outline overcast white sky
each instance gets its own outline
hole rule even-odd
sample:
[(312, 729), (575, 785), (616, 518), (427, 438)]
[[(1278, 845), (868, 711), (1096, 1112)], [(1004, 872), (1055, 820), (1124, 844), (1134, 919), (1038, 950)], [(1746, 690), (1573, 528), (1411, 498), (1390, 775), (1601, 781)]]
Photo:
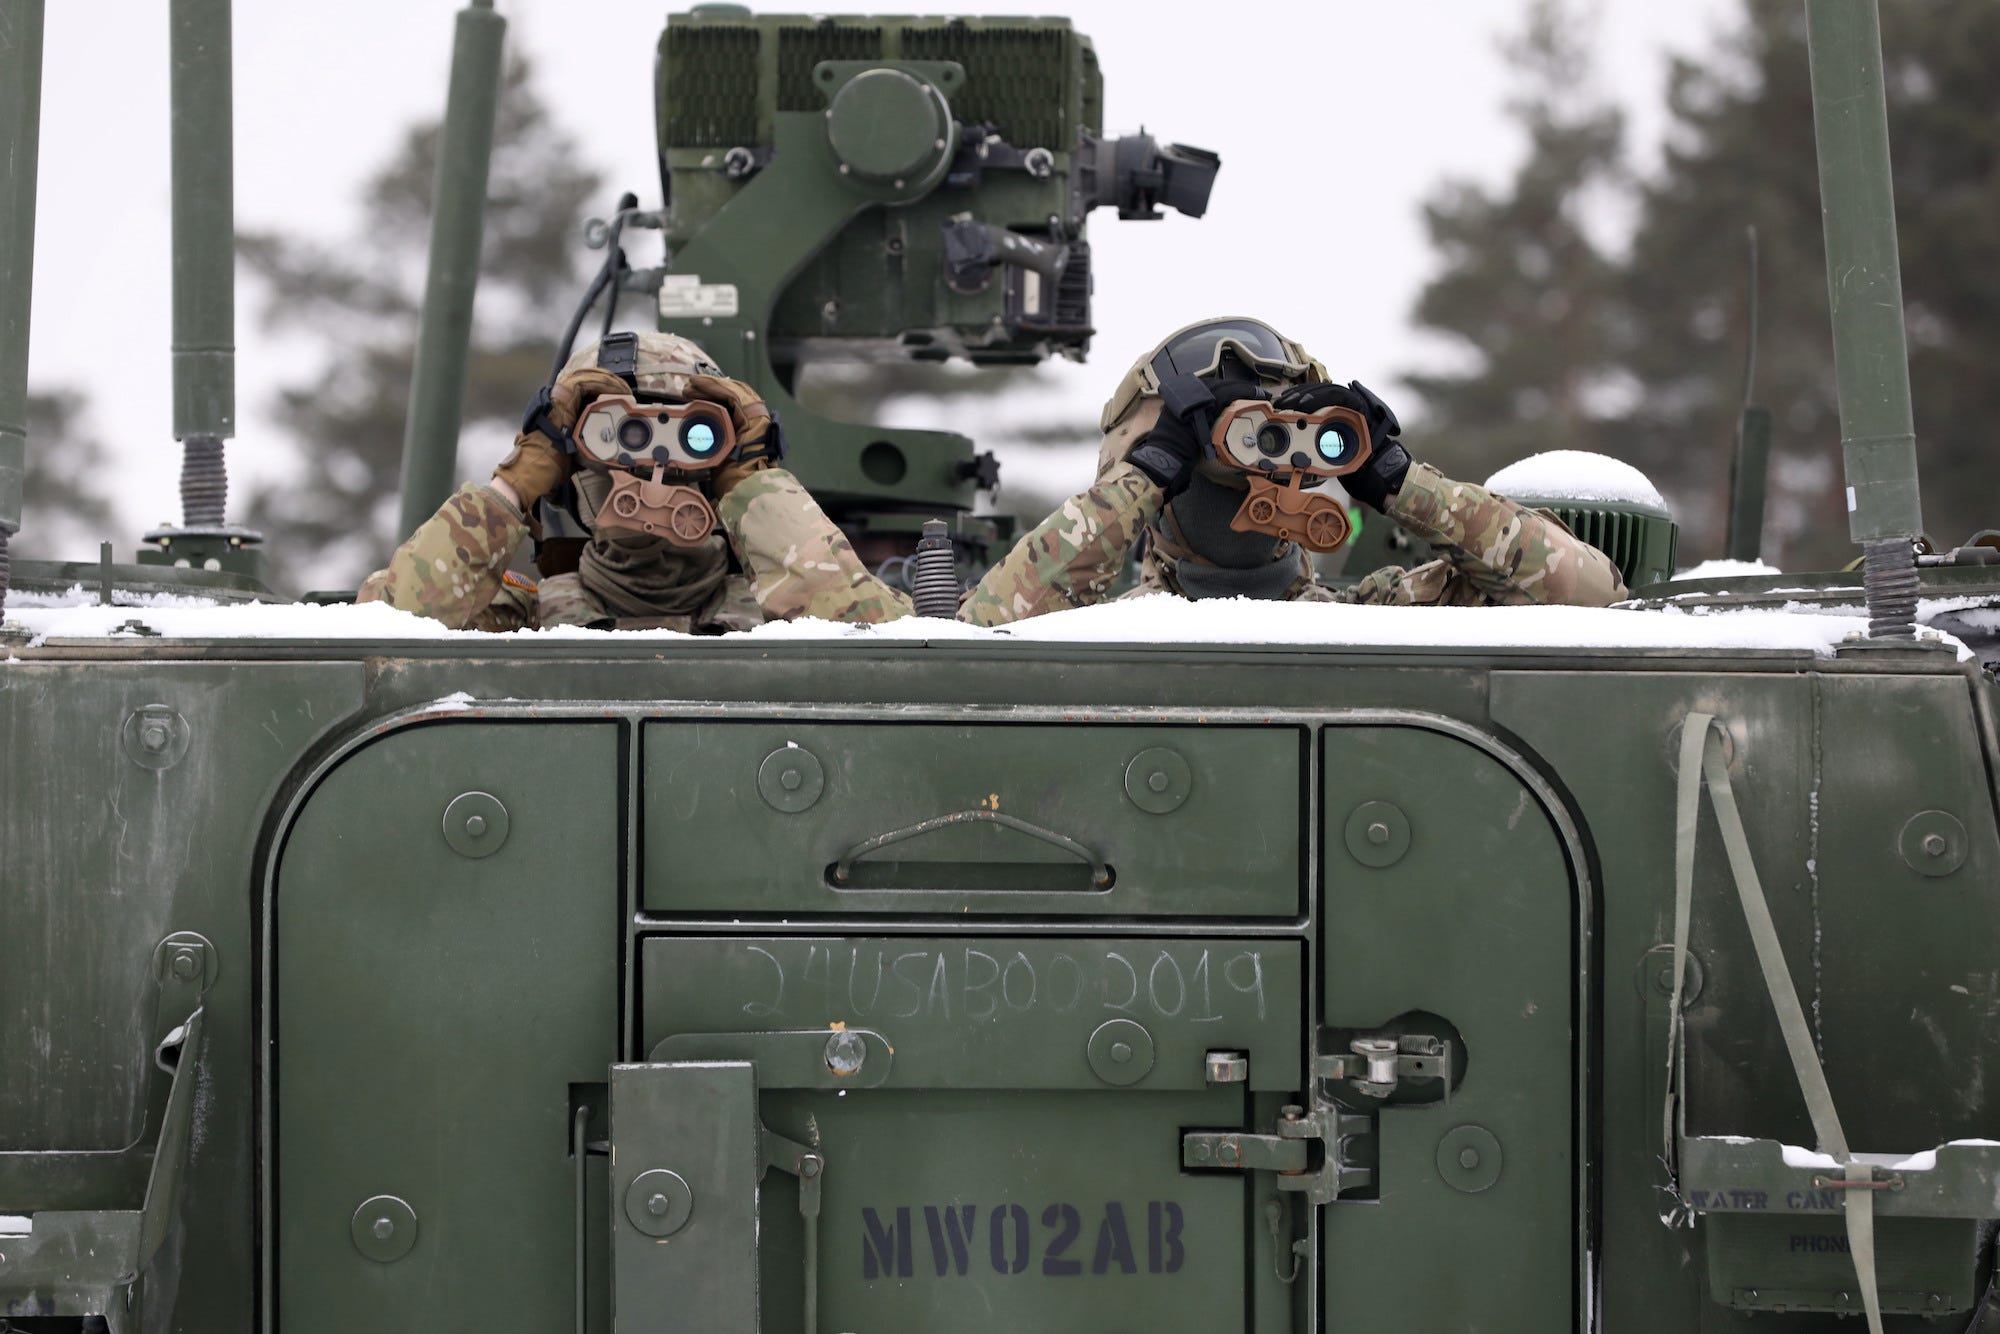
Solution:
[[(1323, 0), (1309, 4), (995, 0), (966, 12), (1033, 13), (1062, 8), (1096, 43), (1106, 76), (1106, 132), (1138, 130), (1218, 150), (1225, 163), (1206, 219), (1123, 225), (1102, 211), (1092, 224), (1098, 337), (1091, 363), (1056, 368), (1051, 390), (1062, 409), (1088, 419), (1129, 360), (1167, 330), (1210, 313), (1257, 313), (1301, 340), (1339, 373), (1384, 385), (1440, 351), (1410, 329), (1406, 314), (1433, 264), (1418, 218), (1419, 201), (1448, 174), (1500, 181), (1520, 157), (1520, 141), (1500, 113), (1506, 86), (1494, 41), (1519, 26), (1524, 0)], [(177, 520), (179, 451), (170, 434), (166, 8), (163, 0), (52, 0), (48, 3), (31, 379), (36, 389), (76, 386), (91, 400), (93, 425), (119, 450), (128, 527), (116, 535), (123, 558), (142, 524)], [(235, 9), (236, 195), (239, 225), (339, 238), (352, 229), (358, 185), (395, 147), (405, 125), (442, 110), (456, 0), (240, 0)], [(655, 199), (650, 86), (655, 40), (668, 7), (603, 0), (499, 0), (511, 44), (534, 53), (544, 95), (617, 187)], [(1667, 50), (1702, 51), (1739, 0), (1601, 0), (1600, 67), (1604, 85), (1628, 107), (1642, 157), (1660, 135)], [(267, 411), (275, 378), (298, 360), (263, 340), (247, 290), (238, 287), (238, 440), (229, 447), (232, 478), (283, 471), (285, 447)]]

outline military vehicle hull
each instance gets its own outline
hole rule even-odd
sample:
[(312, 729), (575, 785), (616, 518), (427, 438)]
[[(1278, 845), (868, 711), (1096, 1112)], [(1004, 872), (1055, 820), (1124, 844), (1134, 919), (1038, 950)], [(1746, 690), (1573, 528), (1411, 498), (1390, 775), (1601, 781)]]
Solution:
[[(0, 693), (0, 829), (9, 892), (0, 900), (0, 1211), (6, 1319), (110, 1309), (159, 1329), (1084, 1330), (1812, 1330), (1860, 1306), (1840, 1190), (1805, 1158), (1815, 1139), (1712, 815), (1695, 843), (1686, 978), (1676, 1217), (1665, 1165), (1680, 734), (1690, 713), (1713, 714), (1751, 855), (1849, 1141), (1894, 1158), (1992, 1134), (2000, 1109), (1987, 1069), (2000, 999), (1995, 684), (1947, 649), (1576, 651), (776, 639), (735, 640), (57, 641), (15, 650)], [(1993, 1149), (1968, 1144), (1884, 1173), (1873, 1220), (1883, 1310), (1968, 1320), (1991, 1275)], [(198, 1009), (178, 1127), (152, 1052)], [(142, 1274), (90, 1275), (92, 1254), (125, 1245)]]

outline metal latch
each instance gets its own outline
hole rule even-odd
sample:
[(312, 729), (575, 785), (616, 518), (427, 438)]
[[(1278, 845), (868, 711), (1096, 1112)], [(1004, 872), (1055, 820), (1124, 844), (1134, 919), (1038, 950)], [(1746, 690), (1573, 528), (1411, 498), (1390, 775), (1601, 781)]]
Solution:
[(1395, 1036), (1357, 1037), (1351, 1040), (1349, 1052), (1315, 1056), (1311, 1070), (1316, 1078), (1343, 1082), (1357, 1094), (1385, 1100), (1407, 1080), (1441, 1080), (1443, 1100), (1449, 1102), (1453, 1065), (1450, 1041), (1423, 1034), (1404, 1034)]
[(1183, 1168), (1273, 1172), (1279, 1190), (1300, 1192), (1313, 1204), (1329, 1203), (1341, 1194), (1374, 1184), (1374, 1170), (1355, 1161), (1348, 1152), (1351, 1142), (1373, 1134), (1372, 1118), (1331, 1108), (1307, 1112), (1302, 1106), (1290, 1105), (1283, 1108), (1272, 1135), (1234, 1131), (1190, 1131), (1183, 1134)]

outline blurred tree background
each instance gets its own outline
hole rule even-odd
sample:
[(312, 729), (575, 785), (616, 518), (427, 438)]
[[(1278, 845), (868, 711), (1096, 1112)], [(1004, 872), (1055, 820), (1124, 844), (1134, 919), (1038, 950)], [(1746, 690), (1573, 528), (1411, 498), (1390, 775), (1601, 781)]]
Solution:
[[(408, 383), (422, 295), (440, 127), (435, 119), (415, 126), (365, 190), (361, 227), (349, 243), (330, 248), (267, 232), (239, 237), (239, 256), (262, 296), (265, 329), (311, 334), (315, 357), (309, 369), (276, 391), (275, 415), (289, 427), (303, 467), (296, 479), (255, 489), (242, 507), (249, 523), (283, 539), (268, 543), (273, 585), (292, 591), (353, 586), (405, 536), (394, 531)], [(545, 379), (557, 341), (587, 280), (583, 269), (598, 260), (580, 245), (582, 221), (603, 188), (601, 179), (535, 94), (530, 63), (516, 55), (508, 63), (499, 103), (464, 415), (468, 452), (484, 452), (461, 471), (490, 468), (501, 456), (534, 389)]]
[[(1683, 560), (1719, 554), (1747, 333), (1746, 225), (1758, 229), (1760, 318), (1755, 396), (1776, 417), (1764, 558), (1789, 570), (1835, 567), (1858, 554), (1847, 538), (1803, 11), (1797, 0), (1746, 0), (1741, 20), (1714, 49), (1673, 60), (1669, 82), (1670, 127), (1659, 167), (1641, 178), (1626, 166), (1615, 110), (1589, 90), (1589, 14), (1559, 0), (1536, 0), (1525, 34), (1507, 49), (1521, 88), (1511, 112), (1527, 137), (1527, 160), (1504, 192), (1447, 184), (1425, 210), (1441, 268), (1417, 303), (1418, 321), (1457, 342), (1468, 364), (1456, 374), (1415, 373), (1439, 456), (1472, 478), (1536, 448), (1591, 447), (1637, 464), (1665, 490), (1683, 527)], [(1989, 0), (1881, 0), (1896, 192), (1926, 524), (1939, 543), (1953, 544), (2000, 520), (1989, 435), (2000, 411), (2000, 212), (2000, 118), (1994, 115), (1989, 72), (2000, 59), (2000, 6)], [(1593, 243), (1583, 221), (1595, 215), (1628, 238), (1618, 251)]]
[[(1667, 133), (1657, 164), (1634, 166), (1618, 100), (1593, 77), (1591, 0), (1532, 0), (1521, 28), (1501, 45), (1516, 88), (1506, 110), (1523, 137), (1521, 164), (1500, 183), (1441, 182), (1422, 210), (1437, 264), (1411, 315), (1440, 342), (1440, 356), (1403, 372), (1415, 395), (1404, 414), (1423, 456), (1472, 481), (1525, 454), (1558, 447), (1603, 451), (1639, 465), (1665, 490), (1682, 524), (1685, 563), (1720, 553), (1747, 332), (1746, 225), (1757, 227), (1761, 251), (1757, 400), (1776, 414), (1765, 559), (1794, 570), (1840, 565), (1857, 553), (1846, 538), (1802, 7), (1797, 0), (1747, 0), (1728, 31), (1671, 63)], [(351, 586), (393, 548), (400, 447), (423, 272), (439, 125), (416, 124), (367, 187), (355, 236), (335, 247), (270, 232), (243, 235), (240, 254), (269, 330), (292, 337), (302, 369), (265, 405), (285, 424), (303, 462), (297, 479), (241, 492), (231, 511), (272, 534), (273, 582), (288, 590)], [(1990, 0), (1882, 0), (1906, 297), (1928, 527), (1947, 544), (1999, 519), (1987, 433), (2000, 410), (2000, 128), (1988, 72), (2000, 64), (2000, 5)], [(578, 243), (585, 212), (609, 210), (609, 187), (538, 97), (529, 63), (512, 60), (500, 104), (461, 472), (477, 476), (503, 449), (596, 257)], [(1095, 423), (1036, 416), (1033, 372), (891, 367), (814, 367), (800, 395), (834, 416), (895, 420), (899, 402), (953, 395), (979, 441), (1073, 446), (1095, 440)], [(37, 394), (32, 431), (58, 447), (31, 451), (27, 503), (37, 519), (17, 551), (87, 555), (114, 517), (77, 486), (97, 445), (74, 393)], [(1015, 451), (1000, 504), (1030, 521), (1087, 478), (1084, 450)]]
[(101, 483), (109, 470), (110, 452), (88, 427), (83, 395), (66, 389), (49, 392), (30, 392), (26, 405), (26, 429), (33, 446), (26, 451), (22, 513), (33, 518), (10, 542), (10, 557), (22, 560), (96, 560), (99, 541), (127, 536)]

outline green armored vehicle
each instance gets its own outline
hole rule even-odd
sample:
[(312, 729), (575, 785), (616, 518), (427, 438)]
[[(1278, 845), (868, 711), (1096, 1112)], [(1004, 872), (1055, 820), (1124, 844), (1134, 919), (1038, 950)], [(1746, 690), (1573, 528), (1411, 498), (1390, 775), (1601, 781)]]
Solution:
[[(1141, 600), (1022, 621), (1003, 635), (917, 617), (874, 629), (794, 623), (743, 635), (454, 633), (386, 607), (279, 603), (257, 581), (253, 535), (225, 522), (218, 459), (231, 427), (227, 0), (174, 0), (177, 422), (189, 455), (188, 513), (136, 562), (12, 567), (0, 696), (0, 1331), (1005, 1331), (1994, 1331), (1994, 1223), (2000, 1219), (2000, 826), (2000, 572), (1977, 545), (1922, 556), (1874, 4), (1808, 0), (1856, 574), (1651, 585), (1626, 608), (1396, 608)], [(797, 469), (850, 531), (892, 550), (944, 516), (967, 556), (1005, 536), (965, 513), (988, 470), (965, 439), (818, 421), (789, 397), (798, 366), (828, 352), (1009, 362), (1082, 351), (1089, 336), (1087, 212), (1201, 211), (1218, 162), (1198, 150), (1102, 137), (1094, 49), (1062, 20), (762, 17), (713, 6), (668, 19), (658, 65), (663, 206), (610, 218), (602, 288), (641, 292), (785, 414)], [(462, 15), (405, 474), (407, 529), (449, 490), (501, 19), (478, 2)], [(0, 0), (0, 536), (17, 531), (42, 0)], [(1637, 505), (1544, 496), (1640, 584), (1672, 572), (1668, 520)], [(651, 224), (667, 236), (671, 269), (629, 272), (616, 233)]]

